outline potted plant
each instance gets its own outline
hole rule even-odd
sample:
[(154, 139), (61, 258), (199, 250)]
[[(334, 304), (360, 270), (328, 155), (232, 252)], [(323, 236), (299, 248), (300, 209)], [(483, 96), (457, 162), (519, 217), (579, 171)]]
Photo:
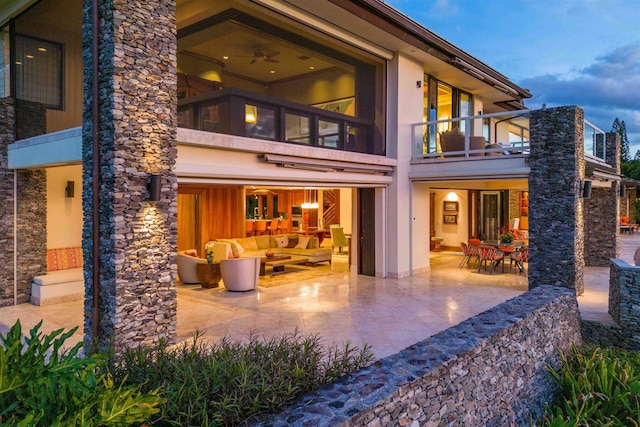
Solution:
[(214, 248), (212, 243), (207, 243), (205, 246), (205, 254), (207, 261), (207, 263), (212, 264), (214, 259)]
[(500, 233), (498, 238), (500, 243), (505, 244), (510, 244), (514, 241), (514, 236), (511, 230), (510, 229), (509, 225), (500, 228)]

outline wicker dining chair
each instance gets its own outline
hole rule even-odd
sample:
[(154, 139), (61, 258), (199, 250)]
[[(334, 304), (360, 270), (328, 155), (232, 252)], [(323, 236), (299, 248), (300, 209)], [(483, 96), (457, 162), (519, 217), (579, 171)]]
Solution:
[(529, 263), (529, 247), (524, 247), (520, 250), (510, 255), (510, 260), (511, 264), (515, 264), (516, 268), (526, 277), (527, 273), (524, 267), (524, 262)]
[(484, 262), (484, 268), (486, 272), (487, 266), (487, 262), (491, 263), (490, 264), (490, 274), (492, 274), (497, 266), (502, 262), (504, 258), (504, 254), (493, 246), (481, 245), (479, 249), (478, 274), (482, 265)]
[(479, 256), (479, 252), (478, 247), (470, 245), (464, 242), (461, 242), (461, 246), (463, 253), (463, 259), (459, 265), (459, 268), (462, 268), (463, 266), (468, 264), (471, 260), (475, 258), (477, 262)]

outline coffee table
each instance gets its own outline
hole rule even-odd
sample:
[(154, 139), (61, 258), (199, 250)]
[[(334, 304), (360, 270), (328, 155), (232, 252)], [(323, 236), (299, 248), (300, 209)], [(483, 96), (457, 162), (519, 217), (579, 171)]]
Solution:
[(308, 262), (308, 258), (304, 257), (287, 255), (275, 255), (273, 258), (261, 257), (260, 276), (266, 275), (266, 264), (272, 266), (272, 270), (273, 274), (283, 273), (285, 269), (285, 265), (304, 263)]

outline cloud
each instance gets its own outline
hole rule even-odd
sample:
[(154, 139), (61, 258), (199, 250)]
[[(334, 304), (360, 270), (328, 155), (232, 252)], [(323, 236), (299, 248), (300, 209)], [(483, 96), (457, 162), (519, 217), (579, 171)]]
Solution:
[(535, 96), (526, 103), (532, 108), (538, 108), (544, 103), (549, 107), (568, 105), (577, 105), (585, 110), (585, 119), (608, 132), (615, 118), (625, 121), (630, 145), (638, 145), (630, 150), (632, 155), (640, 148), (640, 42), (618, 47), (611, 51), (596, 58), (595, 63), (587, 67), (562, 74), (547, 74), (524, 79), (518, 84), (529, 89)]

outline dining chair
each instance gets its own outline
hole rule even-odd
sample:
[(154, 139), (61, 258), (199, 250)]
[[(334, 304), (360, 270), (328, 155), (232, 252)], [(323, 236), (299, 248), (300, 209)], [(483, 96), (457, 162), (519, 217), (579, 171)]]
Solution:
[(276, 230), (277, 233), (289, 233), (290, 229), (290, 220), (288, 219), (284, 219), (279, 222), (279, 223)]
[(277, 219), (273, 219), (275, 220), (270, 221), (270, 225), (267, 228), (267, 233), (271, 235), (273, 235), (277, 234), (278, 227), (279, 225), (279, 220)]
[(478, 248), (474, 246), (472, 246), (464, 242), (461, 242), (461, 246), (463, 253), (464, 257), (459, 266), (459, 268), (461, 268), (465, 265), (469, 263), (471, 259), (476, 258), (476, 261), (479, 255), (478, 252)]
[(246, 237), (249, 237), (254, 235), (253, 226), (253, 221), (247, 221), (245, 222), (246, 226)]
[(253, 227), (254, 235), (257, 236), (261, 235), (266, 234), (267, 230), (267, 221), (259, 220), (253, 222)]
[(504, 254), (493, 246), (485, 245), (480, 245), (479, 249), (478, 274), (482, 265), (484, 262), (484, 268), (486, 272), (487, 266), (487, 262), (491, 263), (490, 264), (490, 274), (492, 274), (495, 269), (500, 263), (504, 258)]
[(518, 268), (519, 272), (522, 272), (525, 277), (527, 276), (527, 272), (524, 268), (524, 263), (529, 261), (529, 247), (524, 247), (520, 250), (510, 255), (511, 264), (515, 264), (516, 268)]

